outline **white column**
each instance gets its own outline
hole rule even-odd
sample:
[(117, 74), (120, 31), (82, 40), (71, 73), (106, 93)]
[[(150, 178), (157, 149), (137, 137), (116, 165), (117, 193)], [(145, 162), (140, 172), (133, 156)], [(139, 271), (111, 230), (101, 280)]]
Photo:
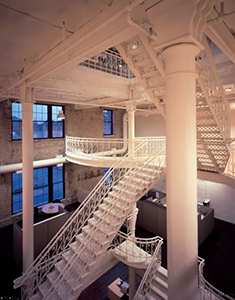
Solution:
[(131, 212), (132, 216), (129, 222), (130, 222), (129, 228), (129, 232), (130, 232), (132, 236), (135, 236), (136, 222), (139, 209), (137, 207), (136, 202), (133, 206), (133, 208)]
[(34, 220), (34, 210), (33, 187), (33, 106), (34, 90), (31, 88), (22, 87), (21, 92), (22, 114), (22, 156), (23, 194), (23, 242), (22, 246), (23, 250), (23, 271), (26, 271), (34, 259), (34, 226), (33, 228)]
[(136, 289), (135, 271), (136, 270), (132, 267), (129, 267), (129, 300), (133, 300), (135, 295)]
[[(135, 145), (134, 146), (135, 132), (135, 105), (133, 101), (128, 102), (130, 103), (126, 103), (127, 112), (128, 116), (128, 133), (129, 143), (128, 152), (130, 157), (134, 157)], [(133, 205), (132, 214), (132, 218), (130, 222), (130, 230), (132, 235), (135, 235), (135, 231), (137, 215), (138, 211), (136, 211), (137, 209), (136, 204)]]
[(128, 129), (129, 147), (129, 151), (128, 151), (130, 156), (133, 156), (134, 151), (134, 147), (135, 131), (135, 106), (133, 102), (129, 102), (131, 103), (126, 104), (128, 116)]
[(196, 72), (195, 57), (199, 52), (199, 48), (192, 44), (178, 44), (168, 48), (162, 53), (165, 60), (166, 70), (165, 82), (166, 88), (166, 153), (167, 169), (166, 173), (167, 211), (167, 247), (168, 269), (168, 300), (197, 300), (198, 270), (197, 264), (198, 254), (197, 203), (197, 174), (196, 131)]

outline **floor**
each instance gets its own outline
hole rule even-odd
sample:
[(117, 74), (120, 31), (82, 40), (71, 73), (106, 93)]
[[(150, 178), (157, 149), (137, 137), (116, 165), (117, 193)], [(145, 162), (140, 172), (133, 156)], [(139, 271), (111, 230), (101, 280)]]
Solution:
[[(205, 278), (212, 284), (222, 291), (235, 298), (235, 247), (235, 225), (215, 218), (215, 229), (199, 248), (199, 256), (205, 259), (206, 265), (204, 270)], [(20, 299), (20, 294), (19, 290), (14, 290), (12, 287), (13, 278), (14, 279), (21, 275), (13, 260), (13, 254), (12, 239), (13, 237), (12, 226), (8, 226), (0, 230), (0, 240), (4, 242), (4, 247), (0, 247), (0, 274), (1, 278), (0, 283), (0, 299), (5, 300), (6, 299), (16, 300)], [(118, 277), (122, 278), (123, 280), (128, 281), (128, 269), (123, 263), (118, 263), (115, 267), (101, 277), (86, 289), (82, 293), (77, 300), (108, 300), (107, 290), (107, 286)], [(167, 243), (164, 241), (162, 252), (162, 264), (166, 269), (167, 265), (166, 255), (167, 251)], [(138, 227), (135, 234), (140, 237), (150, 237), (154, 235)]]

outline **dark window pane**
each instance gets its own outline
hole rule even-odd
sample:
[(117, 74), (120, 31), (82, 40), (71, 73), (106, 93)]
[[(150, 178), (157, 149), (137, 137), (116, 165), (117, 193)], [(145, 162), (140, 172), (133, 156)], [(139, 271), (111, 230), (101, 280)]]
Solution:
[(61, 106), (52, 106), (52, 137), (54, 138), (63, 137), (63, 128), (64, 124), (63, 120), (57, 118), (59, 111), (63, 110), (63, 107)]
[(53, 200), (59, 199), (63, 198), (63, 183), (61, 182), (59, 183), (53, 184)]
[(53, 177), (53, 200), (60, 199), (64, 197), (63, 180), (63, 166), (53, 166), (53, 173), (52, 171)]
[(34, 122), (33, 125), (33, 132), (34, 138), (48, 138), (48, 122)]
[(113, 133), (113, 111), (111, 110), (103, 110), (103, 134), (106, 135), (112, 135)]
[(59, 122), (54, 122), (53, 120), (52, 124), (52, 137), (63, 137), (63, 121), (61, 120), (57, 121)]
[(22, 123), (23, 122), (19, 121), (14, 122), (13, 120), (12, 125), (12, 139), (15, 140), (22, 139)]

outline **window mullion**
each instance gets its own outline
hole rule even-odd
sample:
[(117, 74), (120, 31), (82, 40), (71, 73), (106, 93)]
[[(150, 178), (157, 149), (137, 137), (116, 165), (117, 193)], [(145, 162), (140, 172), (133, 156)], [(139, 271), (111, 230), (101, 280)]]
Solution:
[(53, 177), (52, 166), (49, 166), (48, 169), (48, 179), (49, 195), (49, 202), (53, 202)]
[(52, 106), (50, 105), (48, 105), (48, 138), (52, 138)]

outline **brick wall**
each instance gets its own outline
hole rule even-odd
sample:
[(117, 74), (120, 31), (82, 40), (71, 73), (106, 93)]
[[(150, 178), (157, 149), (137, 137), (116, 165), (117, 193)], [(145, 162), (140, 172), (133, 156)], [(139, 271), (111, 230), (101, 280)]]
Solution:
[[(65, 122), (66, 134), (70, 136), (85, 137), (92, 137), (103, 138), (103, 110), (100, 108), (96, 108), (80, 110), (76, 110), (74, 105), (66, 105), (65, 108), (66, 120)], [(78, 165), (70, 163), (66, 163), (65, 166), (65, 198), (69, 201), (77, 201), (79, 196), (78, 188), (82, 188), (86, 190), (91, 190), (101, 178), (103, 174), (103, 169)], [(6, 101), (0, 103), (0, 164), (7, 164), (18, 163), (22, 161), (22, 145), (21, 141), (11, 141), (11, 105)], [(45, 139), (43, 140), (34, 140), (34, 160), (38, 160), (52, 158), (59, 154), (64, 154), (65, 146), (64, 139)], [(11, 174), (0, 175), (0, 221), (11, 218), (6, 223), (10, 222), (12, 218), (11, 213)], [(122, 138), (122, 118), (124, 111), (122, 110), (114, 110), (114, 129), (115, 133), (114, 138)]]

